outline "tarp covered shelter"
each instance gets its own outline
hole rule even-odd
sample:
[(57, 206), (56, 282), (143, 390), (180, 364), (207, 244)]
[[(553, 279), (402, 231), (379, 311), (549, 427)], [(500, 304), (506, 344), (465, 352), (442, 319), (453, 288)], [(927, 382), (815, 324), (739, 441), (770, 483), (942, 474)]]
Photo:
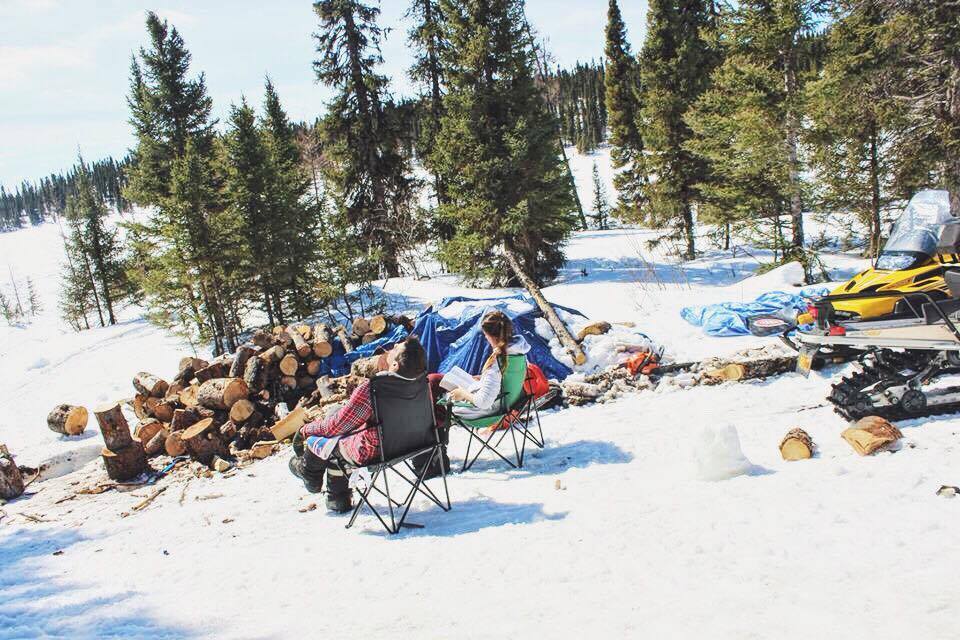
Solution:
[[(417, 318), (412, 332), (419, 337), (427, 352), (429, 371), (444, 373), (457, 366), (472, 374), (479, 374), (491, 350), (481, 331), (480, 324), (484, 315), (494, 309), (501, 310), (513, 320), (515, 333), (522, 335), (531, 346), (527, 359), (541, 368), (547, 377), (562, 380), (572, 373), (572, 369), (555, 358), (551, 352), (549, 342), (536, 332), (536, 319), (542, 317), (542, 312), (532, 298), (523, 294), (480, 299), (459, 296), (446, 298), (423, 311)], [(394, 343), (404, 338), (407, 332), (401, 327), (397, 327), (389, 335), (361, 347), (346, 356), (348, 362), (370, 355), (379, 347)], [(556, 309), (584, 317), (579, 311), (555, 305)]]

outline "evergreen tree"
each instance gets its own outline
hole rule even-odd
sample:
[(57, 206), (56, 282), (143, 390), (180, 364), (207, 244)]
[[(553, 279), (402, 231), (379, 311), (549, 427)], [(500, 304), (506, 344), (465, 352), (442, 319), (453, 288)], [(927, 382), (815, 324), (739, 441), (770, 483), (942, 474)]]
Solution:
[(148, 222), (129, 225), (133, 255), (131, 276), (142, 290), (150, 318), (164, 326), (174, 329), (194, 343), (212, 341), (215, 354), (235, 346), (239, 323), (239, 286), (223, 276), (233, 273), (243, 247), (236, 247), (240, 235), (235, 218), (224, 212), (219, 196), (220, 178), (216, 171), (211, 100), (207, 94), (203, 75), (189, 79), (190, 54), (177, 30), (151, 12), (146, 19), (151, 47), (142, 49), (131, 65), (131, 93), (128, 99), (137, 145), (131, 154), (127, 195), (133, 202), (153, 208)]
[(692, 133), (684, 118), (690, 107), (707, 88), (715, 57), (713, 50), (705, 40), (705, 32), (713, 27), (713, 2), (709, 0), (650, 0), (647, 16), (647, 34), (640, 58), (642, 97), (641, 131), (647, 154), (646, 167), (656, 177), (646, 188), (646, 207), (643, 218), (655, 228), (672, 228), (670, 237), (685, 243), (684, 254), (689, 260), (695, 257), (695, 235), (693, 210), (697, 196), (695, 185), (705, 179), (707, 168), (703, 159), (692, 154), (685, 146)]
[(575, 224), (572, 190), (558, 150), (557, 124), (534, 80), (534, 59), (524, 27), (523, 6), (519, 0), (478, 0), (467, 3), (444, 0), (442, 4), (447, 21), (451, 48), (445, 60), (448, 82), (441, 132), (432, 160), (449, 178), (450, 201), (440, 212), (454, 223), (457, 235), (443, 246), (444, 261), (470, 276), (492, 275), (502, 279), (507, 272), (495, 257), (502, 245), (516, 253), (528, 275), (542, 282), (554, 276), (563, 262), (563, 245)]
[(626, 27), (616, 0), (609, 0), (605, 50), (606, 61), (605, 78), (605, 98), (611, 158), (615, 170), (614, 185), (618, 193), (617, 213), (619, 217), (625, 220), (637, 221), (642, 219), (644, 205), (643, 194), (647, 179), (643, 142), (637, 121), (641, 106), (638, 98), (639, 84), (638, 70), (626, 36)]
[(43, 307), (39, 297), (39, 295), (31, 277), (27, 277), (27, 297), (29, 314), (31, 318), (35, 318), (43, 311)]
[[(449, 45), (444, 35), (443, 14), (438, 0), (413, 0), (407, 12), (406, 17), (415, 21), (415, 25), (408, 34), (408, 41), (415, 51), (414, 63), (409, 74), (412, 80), (420, 84), (425, 90), (426, 115), (420, 138), (420, 147), (423, 157), (427, 158), (433, 151), (443, 112), (443, 99), (444, 73), (441, 60), (447, 53)], [(443, 204), (447, 201), (443, 177), (434, 171), (433, 179), (434, 191), (438, 204)]]
[[(723, 46), (723, 61), (713, 73), (712, 87), (701, 96), (685, 118), (694, 135), (686, 144), (688, 149), (708, 163), (709, 175), (697, 187), (704, 200), (705, 221), (756, 229), (772, 221), (773, 248), (785, 258), (808, 262), (804, 248), (802, 167), (799, 147), (805, 70), (816, 67), (809, 60), (809, 39), (819, 18), (815, 10), (819, 3), (811, 0), (792, 0), (772, 3), (766, 0), (745, 0), (723, 12), (720, 21), (720, 41)], [(789, 218), (792, 235), (788, 243), (783, 240), (781, 216)]]
[(593, 208), (594, 213), (592, 217), (598, 229), (605, 230), (608, 228), (609, 206), (606, 189), (600, 177), (596, 162), (594, 161), (592, 167)]
[(875, 258), (879, 253), (882, 232), (881, 213), (895, 197), (896, 158), (895, 152), (903, 122), (902, 106), (889, 95), (889, 88), (895, 84), (898, 64), (892, 49), (884, 43), (884, 31), (887, 27), (880, 4), (875, 0), (844, 0), (838, 3), (838, 16), (828, 35), (828, 56), (821, 78), (806, 87), (807, 109), (812, 123), (806, 137), (811, 149), (811, 162), (817, 173), (819, 208), (826, 211), (855, 213), (860, 222), (867, 227), (869, 236), (868, 253)]
[(18, 314), (15, 306), (6, 295), (0, 292), (0, 312), (8, 326), (12, 326), (19, 321), (20, 315)]
[(333, 163), (328, 177), (341, 195), (338, 199), (346, 208), (348, 222), (360, 228), (372, 257), (378, 257), (387, 276), (394, 277), (400, 274), (399, 256), (402, 249), (398, 235), (410, 222), (409, 215), (413, 190), (407, 162), (399, 151), (399, 133), (387, 123), (384, 106), (387, 90), (387, 79), (375, 71), (382, 62), (379, 45), (384, 31), (376, 24), (380, 9), (356, 0), (318, 0), (313, 6), (321, 24), (316, 36), (319, 59), (313, 63), (319, 81), (339, 91), (329, 106), (323, 125)]

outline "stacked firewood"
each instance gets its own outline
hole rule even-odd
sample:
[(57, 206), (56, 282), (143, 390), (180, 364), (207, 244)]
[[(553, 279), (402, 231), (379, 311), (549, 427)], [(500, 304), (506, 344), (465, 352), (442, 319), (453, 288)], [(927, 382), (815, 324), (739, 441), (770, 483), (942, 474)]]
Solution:
[[(290, 436), (300, 426), (321, 414), (322, 407), (344, 401), (360, 380), (354, 375), (330, 377), (330, 359), (338, 342), (346, 353), (387, 333), (395, 323), (411, 324), (405, 317), (376, 316), (354, 320), (352, 327), (305, 324), (275, 327), (270, 331), (259, 330), (234, 352), (209, 361), (185, 356), (169, 382), (153, 374), (141, 371), (132, 379), (136, 394), (128, 401), (138, 420), (132, 432), (118, 403), (109, 403), (93, 410), (107, 444), (102, 453), (108, 476), (125, 481), (147, 470), (146, 458), (156, 455), (187, 456), (217, 469), (232, 457), (251, 449), (254, 458), (270, 451), (269, 445)], [(57, 415), (74, 415), (64, 407)]]

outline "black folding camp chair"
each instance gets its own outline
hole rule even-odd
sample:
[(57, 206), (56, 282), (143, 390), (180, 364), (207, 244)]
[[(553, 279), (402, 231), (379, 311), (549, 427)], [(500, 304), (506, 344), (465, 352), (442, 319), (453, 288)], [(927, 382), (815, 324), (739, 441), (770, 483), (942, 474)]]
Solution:
[[(440, 464), (445, 503), (426, 485), (425, 478), (434, 460), (441, 458), (442, 450), (434, 415), (432, 399), (425, 375), (413, 380), (394, 375), (378, 375), (370, 380), (371, 401), (373, 409), (373, 424), (368, 428), (377, 428), (381, 445), (379, 461), (365, 466), (371, 477), (367, 486), (358, 488), (359, 499), (346, 526), (351, 528), (364, 504), (370, 509), (390, 534), (396, 533), (403, 527), (419, 528), (423, 526), (405, 521), (416, 494), (424, 496), (445, 511), (450, 511), (451, 507), (444, 466)], [(401, 501), (391, 494), (389, 483), (390, 472), (403, 481), (407, 492)], [(386, 499), (387, 519), (370, 500), (371, 492)], [(423, 454), (427, 461), (418, 473), (411, 463), (412, 459)], [(348, 476), (360, 470), (339, 463), (343, 472)], [(402, 511), (397, 519), (395, 511)]]

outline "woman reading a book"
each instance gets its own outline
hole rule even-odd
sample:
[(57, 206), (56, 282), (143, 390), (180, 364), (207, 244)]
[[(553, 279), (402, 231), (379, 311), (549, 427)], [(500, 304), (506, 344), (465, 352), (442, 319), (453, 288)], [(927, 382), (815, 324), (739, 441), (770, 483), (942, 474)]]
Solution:
[(525, 355), (531, 348), (522, 335), (513, 334), (513, 323), (507, 315), (500, 311), (492, 311), (485, 315), (481, 323), (482, 332), (492, 349), (492, 353), (485, 363), (480, 376), (470, 381), (458, 380), (459, 386), (448, 393), (447, 397), (456, 402), (469, 403), (465, 405), (456, 405), (453, 409), (455, 414), (467, 419), (473, 419), (497, 414), (500, 410), (497, 400), (501, 393), (502, 373), (506, 365), (507, 355)]

